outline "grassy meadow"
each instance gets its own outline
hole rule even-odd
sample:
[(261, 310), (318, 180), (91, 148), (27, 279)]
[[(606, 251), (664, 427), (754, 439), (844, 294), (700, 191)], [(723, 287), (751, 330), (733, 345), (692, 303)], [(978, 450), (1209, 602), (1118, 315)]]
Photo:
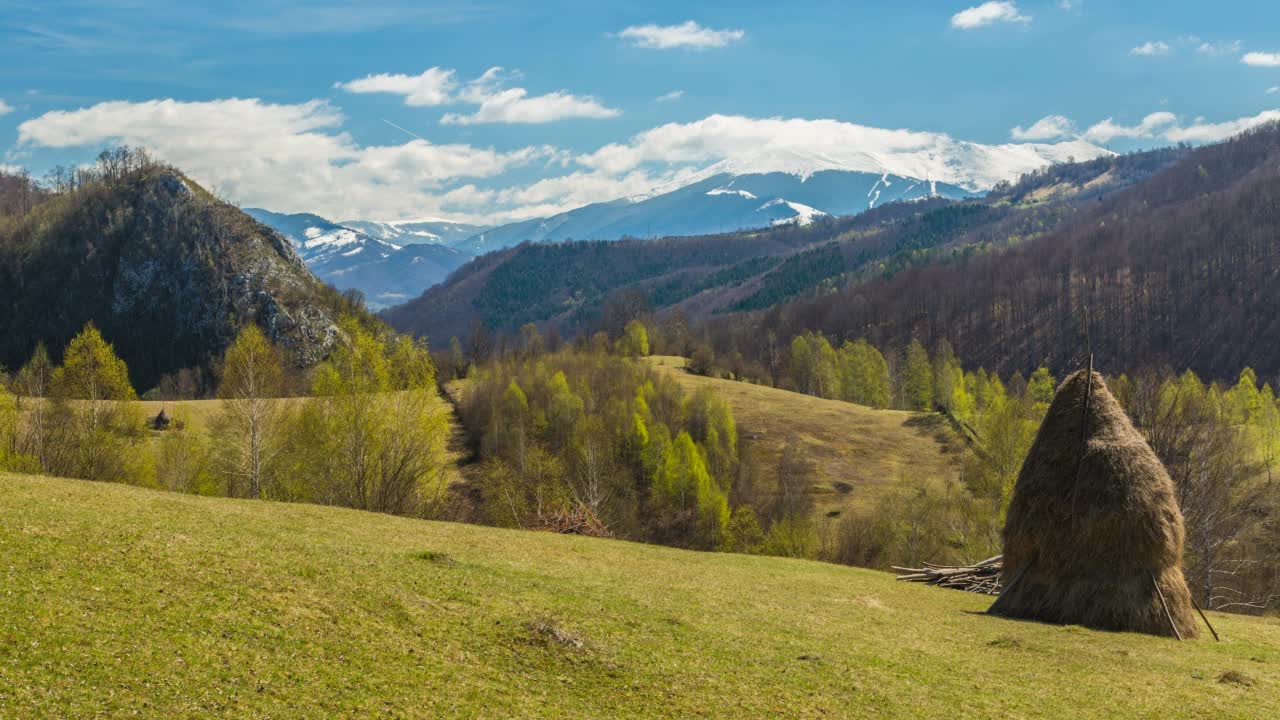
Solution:
[(959, 474), (963, 445), (940, 415), (893, 410), (880, 410), (841, 401), (824, 399), (776, 388), (696, 375), (683, 371), (687, 361), (684, 357), (656, 356), (648, 359), (658, 368), (671, 372), (689, 393), (708, 386), (731, 406), (741, 438), (749, 442), (754, 461), (764, 474), (775, 473), (788, 437), (794, 437), (804, 459), (812, 464), (815, 510), (821, 517), (833, 512), (870, 511), (886, 492), (914, 480), (941, 481)]
[(1186, 642), (986, 617), (987, 597), (896, 582), (884, 573), (798, 560), (692, 552), (616, 541), (431, 522), (319, 506), (197, 497), (111, 484), (0, 474), (0, 717), (786, 717), (1227, 718), (1266, 718), (1280, 715), (1280, 621), (1212, 613), (1224, 642)]

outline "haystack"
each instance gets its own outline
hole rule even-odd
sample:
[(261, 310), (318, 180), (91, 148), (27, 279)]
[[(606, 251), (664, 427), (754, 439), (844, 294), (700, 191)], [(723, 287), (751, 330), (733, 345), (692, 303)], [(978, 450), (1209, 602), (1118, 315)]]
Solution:
[(1009, 617), (1186, 638), (1198, 637), (1192, 601), (1181, 568), (1184, 539), (1183, 521), (1169, 474), (1144, 438), (1135, 429), (1099, 374), (1082, 370), (1068, 377), (1060, 386), (1019, 475), (1004, 528), (1003, 591), (989, 612)]

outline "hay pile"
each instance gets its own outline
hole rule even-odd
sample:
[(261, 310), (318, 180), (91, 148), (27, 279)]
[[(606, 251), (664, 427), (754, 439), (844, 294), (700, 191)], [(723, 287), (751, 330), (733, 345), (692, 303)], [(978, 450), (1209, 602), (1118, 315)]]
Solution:
[(1004, 530), (1003, 591), (989, 612), (1003, 616), (1088, 626), (1092, 628), (1191, 638), (1199, 636), (1191, 598), (1181, 570), (1184, 535), (1183, 523), (1171, 479), (1157, 456), (1131, 423), (1098, 374), (1080, 370), (1061, 384), (1018, 477)]

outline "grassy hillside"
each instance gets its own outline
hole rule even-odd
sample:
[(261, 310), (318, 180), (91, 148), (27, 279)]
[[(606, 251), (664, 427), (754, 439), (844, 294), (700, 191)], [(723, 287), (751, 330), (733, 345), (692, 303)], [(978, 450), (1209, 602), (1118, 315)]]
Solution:
[(897, 583), (883, 573), (802, 561), (700, 553), (612, 541), (427, 522), (314, 506), (203, 498), (79, 481), (2, 475), (0, 487), (0, 717), (370, 717), (957, 717), (1060, 717), (1263, 718), (1280, 711), (1280, 621), (1213, 614), (1225, 642), (1186, 642), (1004, 620), (983, 615), (990, 598)]
[(941, 480), (958, 475), (963, 446), (940, 416), (902, 411), (879, 410), (835, 400), (827, 400), (780, 389), (689, 374), (681, 369), (687, 364), (685, 358), (664, 356), (650, 358), (657, 367), (670, 371), (689, 392), (709, 386), (732, 407), (740, 437), (749, 441), (753, 459), (764, 476), (774, 477), (787, 439), (794, 436), (805, 460), (812, 464), (815, 507), (819, 514), (871, 509), (883, 494), (912, 479)]

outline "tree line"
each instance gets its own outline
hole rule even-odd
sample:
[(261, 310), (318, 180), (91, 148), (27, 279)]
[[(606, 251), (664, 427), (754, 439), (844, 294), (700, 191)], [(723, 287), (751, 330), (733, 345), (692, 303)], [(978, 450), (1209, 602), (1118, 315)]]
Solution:
[(425, 345), (403, 336), (373, 331), (355, 319), (343, 318), (337, 327), (344, 340), (329, 357), (305, 375), (305, 396), (289, 396), (283, 353), (253, 323), (245, 326), (225, 352), (217, 388), (218, 399), (200, 418), (177, 411), (171, 416), (145, 417), (129, 380), (127, 367), (92, 323), (67, 345), (61, 365), (55, 365), (41, 344), (27, 363), (0, 385), (0, 469), (133, 484), (208, 495), (313, 502), (405, 515), (437, 516), (448, 501), (447, 467), (448, 410), (437, 396), (435, 366)]
[[(905, 482), (902, 490), (870, 515), (842, 519), (817, 542), (833, 560), (871, 566), (929, 561), (966, 562), (1000, 552), (999, 530), (1019, 471), (1055, 391), (1058, 379), (1043, 365), (1026, 378), (1017, 371), (1003, 380), (998, 374), (964, 368), (947, 340), (940, 341), (932, 354), (915, 339), (902, 351), (883, 352), (863, 339), (835, 346), (822, 334), (811, 332), (795, 336), (779, 361), (787, 370), (782, 385), (808, 394), (883, 408), (942, 413), (971, 445), (958, 483)], [(1280, 456), (1280, 401), (1269, 383), (1259, 381), (1254, 370), (1245, 367), (1234, 383), (1203, 382), (1191, 369), (1177, 375), (1166, 367), (1107, 377), (1107, 382), (1168, 469), (1176, 485), (1187, 528), (1186, 573), (1202, 605), (1217, 609), (1262, 612), (1280, 603), (1280, 486), (1273, 475)], [(709, 372), (732, 375), (712, 363)]]

